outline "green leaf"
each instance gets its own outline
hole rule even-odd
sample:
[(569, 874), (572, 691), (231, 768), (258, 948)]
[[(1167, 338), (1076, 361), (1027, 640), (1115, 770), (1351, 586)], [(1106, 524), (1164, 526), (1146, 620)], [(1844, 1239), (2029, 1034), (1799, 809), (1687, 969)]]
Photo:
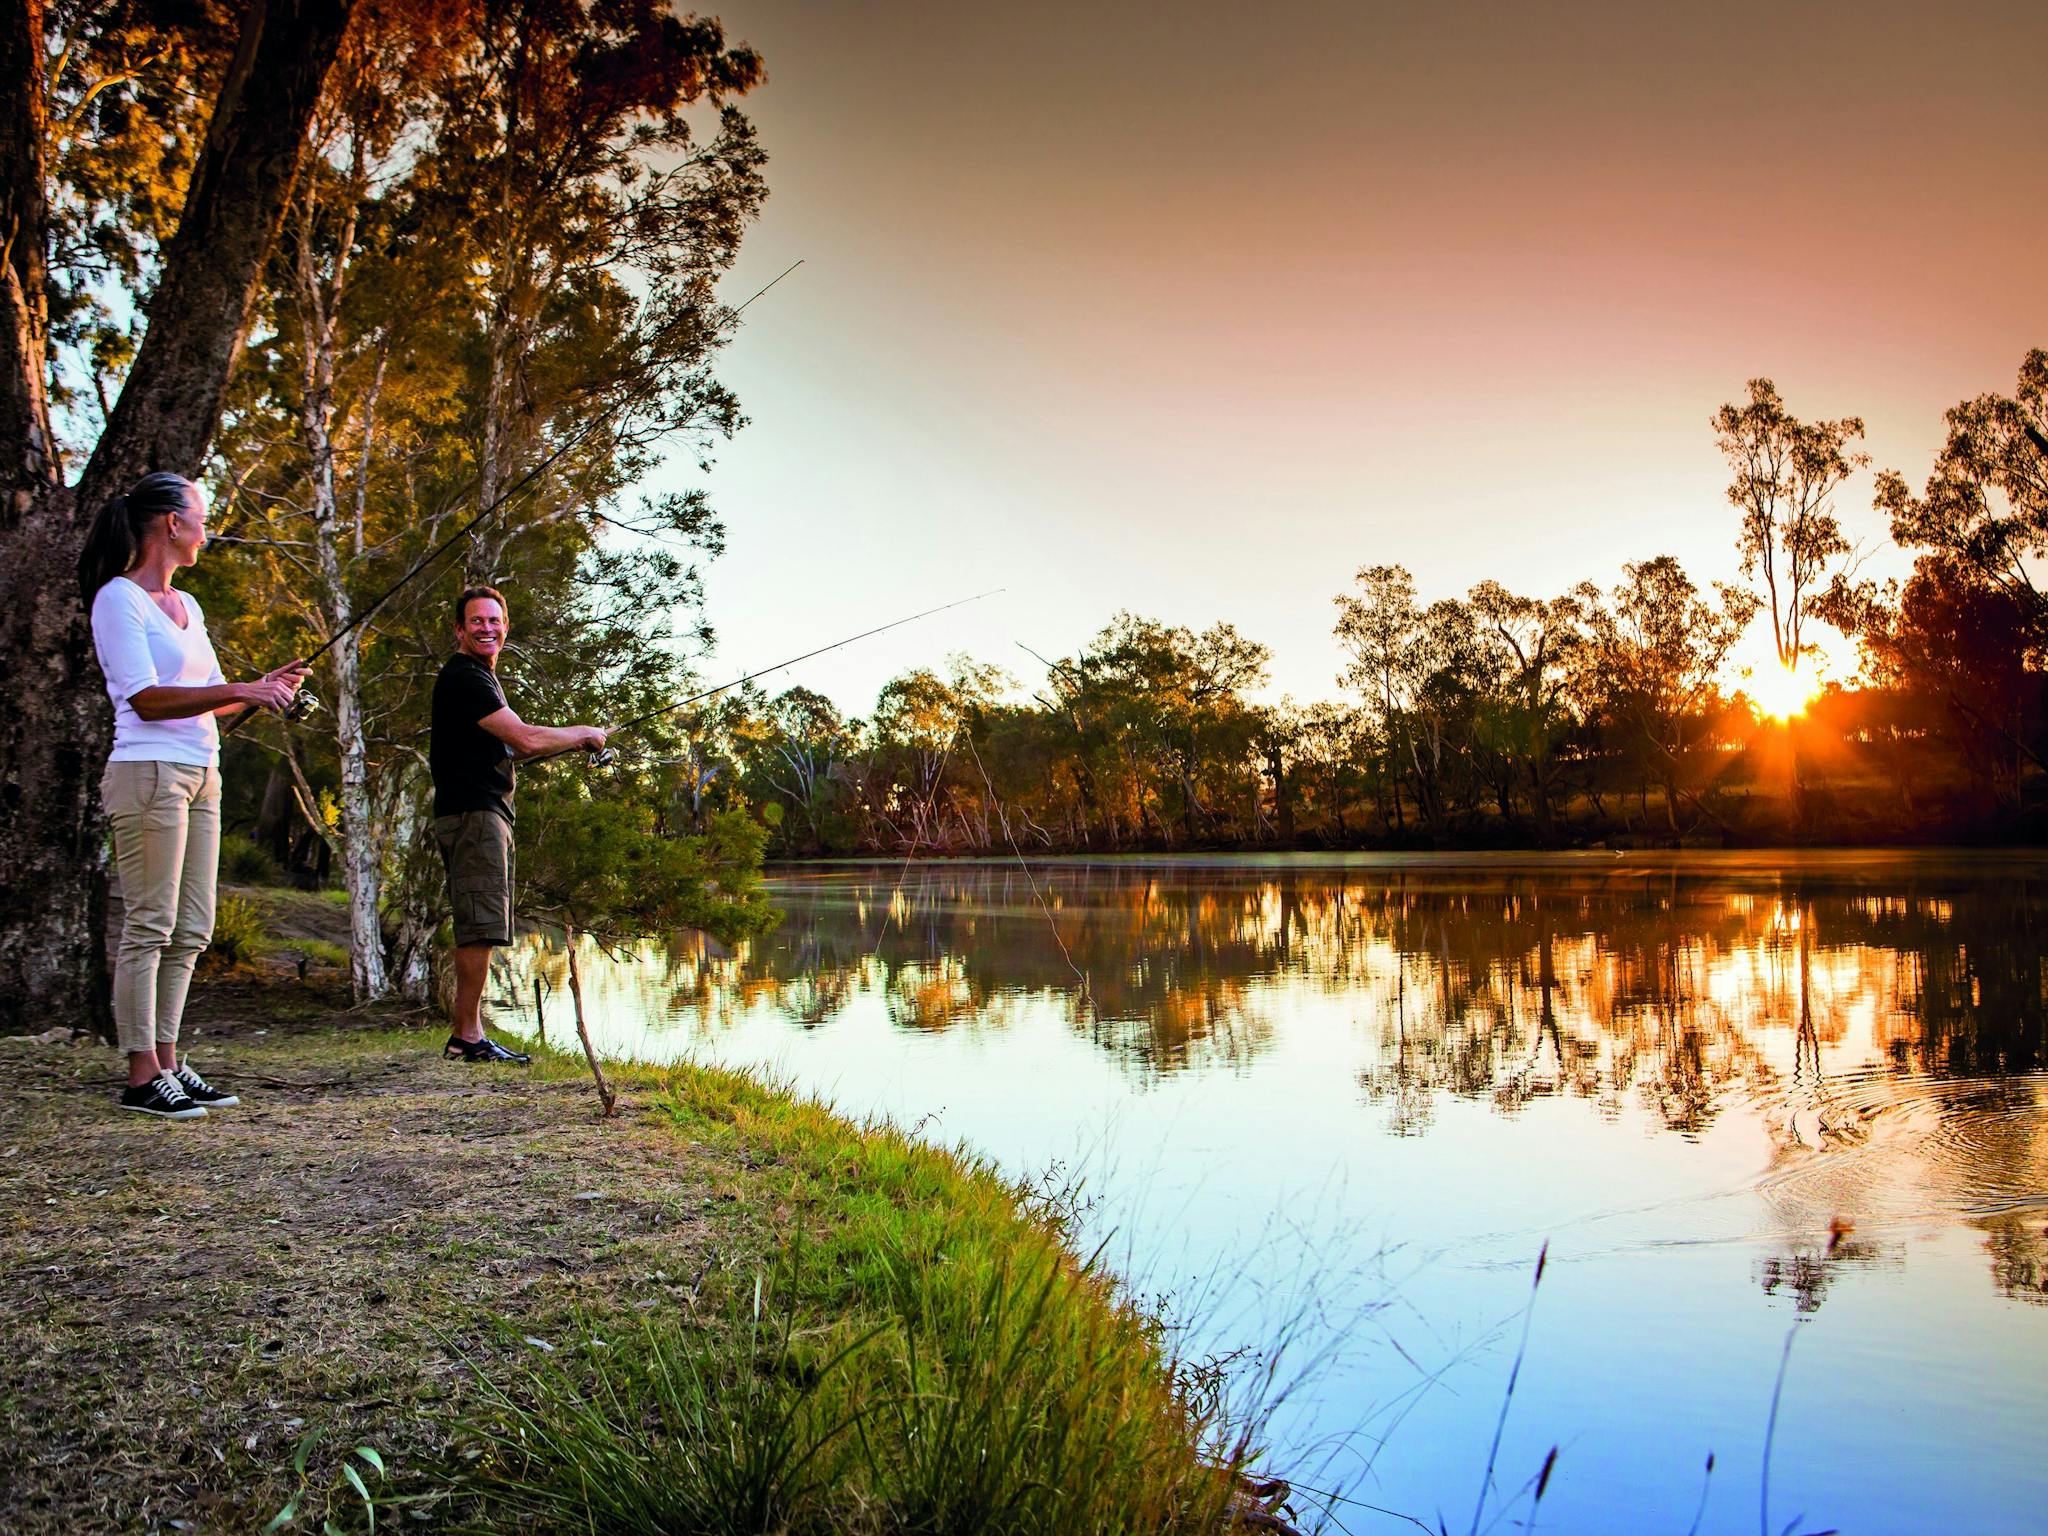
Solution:
[(378, 1451), (368, 1445), (360, 1445), (354, 1448), (354, 1453), (374, 1468), (380, 1477), (388, 1476), (384, 1461)]
[(263, 1536), (270, 1536), (295, 1520), (298, 1512), (298, 1502), (296, 1496), (279, 1511), (263, 1529)]

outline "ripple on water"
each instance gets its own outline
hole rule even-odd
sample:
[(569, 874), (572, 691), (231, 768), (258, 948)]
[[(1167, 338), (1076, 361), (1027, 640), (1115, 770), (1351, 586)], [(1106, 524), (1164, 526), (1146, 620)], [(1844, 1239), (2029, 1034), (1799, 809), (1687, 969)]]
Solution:
[(1755, 1182), (1758, 1192), (1787, 1215), (1830, 1214), (1892, 1223), (1937, 1216), (1972, 1218), (2048, 1207), (2048, 1073), (2005, 1079), (1943, 1077), (1878, 1069), (1842, 1075), (1819, 1084), (1788, 1080), (1755, 1104), (1778, 1145), (1777, 1155)]

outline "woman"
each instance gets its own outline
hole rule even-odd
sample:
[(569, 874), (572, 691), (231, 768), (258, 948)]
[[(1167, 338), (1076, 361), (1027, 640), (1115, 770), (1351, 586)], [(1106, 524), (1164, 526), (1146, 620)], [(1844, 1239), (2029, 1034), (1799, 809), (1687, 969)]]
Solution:
[(176, 474), (154, 473), (99, 510), (77, 566), (82, 592), (90, 606), (95, 648), (115, 710), (115, 741), (102, 783), (125, 910), (114, 973), (113, 1006), (120, 1046), (128, 1055), (128, 1086), (119, 1099), (123, 1108), (183, 1121), (238, 1102), (177, 1060), (176, 1041), (193, 968), (211, 938), (215, 909), (220, 790), (217, 715), (254, 707), (283, 710), (306, 675), (299, 660), (246, 684), (224, 682), (197, 601), (172, 587), (175, 571), (195, 564), (206, 539), (206, 504), (198, 487)]

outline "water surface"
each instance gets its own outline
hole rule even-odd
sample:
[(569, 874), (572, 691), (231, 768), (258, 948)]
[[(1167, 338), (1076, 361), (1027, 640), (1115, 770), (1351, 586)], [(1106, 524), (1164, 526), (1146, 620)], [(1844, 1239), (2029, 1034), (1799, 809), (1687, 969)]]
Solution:
[[(1703, 1532), (1759, 1529), (1764, 1430), (1785, 1341), (1794, 1335), (1771, 1464), (1770, 1524), (1874, 1532), (2041, 1530), (2048, 1493), (2048, 1092), (2040, 938), (2048, 912), (2048, 860), (2032, 855), (1600, 855), (1530, 858), (1287, 857), (834, 867), (790, 872), (773, 882), (782, 928), (734, 953), (692, 934), (615, 961), (584, 958), (596, 1036), (614, 1054), (764, 1066), (839, 1105), (976, 1147), (1019, 1176), (1084, 1170), (1095, 1228), (1134, 1287), (1164, 1299), (1193, 1352), (1284, 1346), (1277, 1459), (1306, 1480), (1464, 1531), (1470, 1522), (1539, 1249), (1550, 1250), (1498, 1466), (1507, 1498), (1560, 1446), (1542, 1522), (1560, 1530), (1687, 1530), (1713, 1453)], [(515, 954), (517, 997), (562, 963), (538, 946)], [(1338, 1507), (1352, 1532), (1402, 1527), (1357, 1505)]]

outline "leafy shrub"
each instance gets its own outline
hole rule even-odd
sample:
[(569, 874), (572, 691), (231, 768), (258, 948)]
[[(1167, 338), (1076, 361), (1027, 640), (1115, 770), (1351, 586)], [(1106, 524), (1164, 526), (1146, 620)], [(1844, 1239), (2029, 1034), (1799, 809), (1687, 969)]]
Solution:
[(278, 866), (268, 851), (257, 844), (245, 834), (235, 833), (224, 837), (220, 845), (219, 866), (222, 876), (231, 881), (244, 884), (275, 883), (279, 874)]
[(210, 962), (231, 966), (250, 962), (261, 951), (267, 938), (267, 931), (260, 914), (254, 903), (239, 895), (228, 894), (221, 897), (217, 905), (214, 928), (206, 953)]

